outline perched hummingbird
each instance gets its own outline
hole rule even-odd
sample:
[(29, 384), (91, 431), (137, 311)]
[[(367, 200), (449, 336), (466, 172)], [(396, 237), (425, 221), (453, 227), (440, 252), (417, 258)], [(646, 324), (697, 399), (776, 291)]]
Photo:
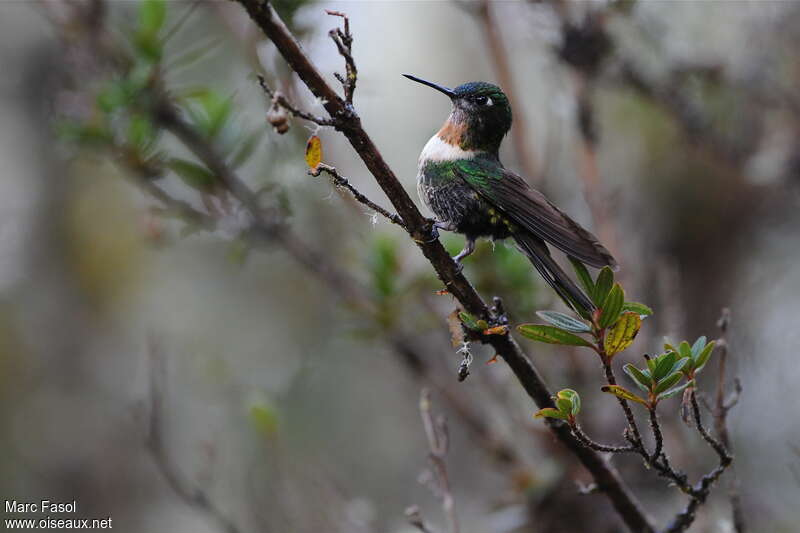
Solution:
[(442, 127), (426, 144), (420, 156), (417, 181), (420, 198), (436, 216), (435, 228), (464, 234), (466, 238), (465, 248), (453, 259), (461, 266), (461, 261), (473, 252), (477, 237), (489, 237), (495, 240), (511, 237), (545, 280), (569, 306), (581, 314), (589, 314), (597, 307), (552, 258), (546, 243), (551, 244), (573, 259), (596, 268), (607, 266), (616, 269), (616, 261), (595, 236), (575, 222), (539, 192), (529, 186), (523, 178), (505, 168), (499, 159), (499, 146), (511, 127), (512, 113), (507, 97), (499, 87), (485, 82), (469, 82), (452, 89), (406, 74), (407, 78), (430, 87), (448, 96), (452, 103), (451, 113)]

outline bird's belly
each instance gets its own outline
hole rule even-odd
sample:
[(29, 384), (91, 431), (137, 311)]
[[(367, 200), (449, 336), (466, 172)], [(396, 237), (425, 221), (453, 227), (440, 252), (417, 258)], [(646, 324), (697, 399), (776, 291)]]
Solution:
[(473, 237), (488, 236), (498, 240), (510, 236), (510, 226), (505, 221), (505, 217), (500, 214), (474, 190), (461, 180), (449, 180), (444, 182), (431, 179), (422, 172), (418, 177), (418, 192), (421, 199), (434, 214), (439, 221), (451, 224), (457, 232)]

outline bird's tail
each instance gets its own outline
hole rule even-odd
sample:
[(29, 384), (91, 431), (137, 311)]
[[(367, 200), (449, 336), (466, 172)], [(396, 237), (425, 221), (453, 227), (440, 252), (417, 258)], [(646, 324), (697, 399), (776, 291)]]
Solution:
[(519, 249), (527, 256), (538, 272), (568, 306), (582, 316), (589, 316), (596, 307), (590, 299), (572, 280), (555, 261), (550, 254), (545, 243), (539, 238), (534, 235), (523, 233), (517, 233), (513, 235)]

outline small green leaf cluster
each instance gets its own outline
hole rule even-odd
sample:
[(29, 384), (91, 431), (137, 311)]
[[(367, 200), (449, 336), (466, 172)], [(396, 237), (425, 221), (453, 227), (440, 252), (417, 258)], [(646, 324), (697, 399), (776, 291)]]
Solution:
[(696, 375), (702, 370), (707, 363), (712, 353), (716, 343), (715, 341), (707, 342), (706, 336), (700, 336), (691, 347), (687, 341), (682, 341), (677, 348), (673, 347), (669, 342), (665, 343), (664, 349), (677, 355), (675, 356), (688, 359), (686, 366), (683, 367), (682, 371), (690, 381), (695, 379)]
[(539, 418), (554, 418), (568, 421), (571, 425), (575, 423), (575, 417), (579, 414), (581, 407), (581, 402), (579, 394), (575, 391), (571, 389), (563, 389), (556, 394), (553, 398), (555, 407), (549, 407), (541, 409), (535, 413), (534, 417)]
[(489, 325), (487, 321), (483, 319), (479, 319), (475, 317), (471, 314), (461, 310), (458, 314), (459, 318), (464, 326), (468, 329), (475, 332), (482, 332), (488, 329)]
[(177, 104), (194, 130), (212, 142), (229, 167), (235, 170), (250, 160), (257, 149), (265, 132), (264, 127), (244, 128), (236, 118), (233, 98), (204, 87), (178, 91), (168, 91), (167, 79), (172, 69), (182, 66), (186, 60), (204, 56), (208, 49), (208, 45), (165, 62), (167, 41), (174, 31), (167, 31), (168, 7), (166, 0), (141, 0), (138, 5), (138, 14), (134, 28), (128, 32), (130, 47), (122, 51), (126, 56), (115, 73), (101, 83), (96, 93), (95, 110), (87, 119), (61, 121), (59, 132), (63, 137), (81, 146), (111, 149), (126, 167), (134, 170), (139, 177), (158, 179), (171, 172), (187, 185), (203, 194), (219, 193), (218, 176), (198, 160), (173, 157), (160, 149), (162, 130), (157, 111), (161, 106)]
[[(602, 268), (596, 279), (592, 278), (583, 264), (573, 261), (577, 276), (585, 291), (597, 308), (590, 316), (588, 312), (577, 307), (580, 317), (573, 317), (557, 311), (540, 311), (536, 314), (548, 324), (522, 324), (517, 328), (523, 336), (541, 342), (556, 344), (589, 347), (609, 358), (627, 348), (633, 341), (641, 326), (642, 318), (652, 314), (652, 310), (644, 304), (626, 301), (624, 289), (614, 281), (613, 271), (607, 267)], [(591, 341), (579, 335), (588, 334), (592, 337)]]
[[(650, 409), (655, 409), (660, 401), (680, 394), (688, 387), (694, 387), (696, 374), (707, 362), (713, 350), (714, 342), (706, 343), (706, 337), (700, 337), (691, 347), (688, 342), (683, 341), (676, 350), (669, 344), (665, 344), (666, 352), (652, 358), (645, 356), (647, 364), (645, 368), (639, 368), (630, 363), (624, 365), (623, 370), (646, 395), (645, 399), (620, 386), (605, 386), (602, 390), (623, 399), (639, 403)], [(684, 382), (679, 384), (684, 378)]]

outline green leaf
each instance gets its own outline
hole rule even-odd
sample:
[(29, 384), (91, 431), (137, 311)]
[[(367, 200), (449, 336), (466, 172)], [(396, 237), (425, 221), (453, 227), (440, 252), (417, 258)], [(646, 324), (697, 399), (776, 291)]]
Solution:
[(691, 348), (687, 341), (682, 341), (678, 347), (678, 351), (681, 357), (692, 357)]
[(651, 374), (653, 374), (656, 368), (657, 364), (658, 358), (646, 358), (648, 369)]
[(598, 275), (593, 292), (592, 292), (591, 297), (593, 301), (598, 307), (602, 307), (606, 297), (611, 289), (613, 284), (614, 276), (613, 272), (610, 267), (606, 266), (605, 265)]
[(145, 32), (155, 34), (162, 28), (166, 19), (167, 11), (166, 0), (142, 0), (139, 5), (139, 29)]
[(581, 405), (580, 401), (580, 397), (577, 392), (571, 389), (563, 389), (557, 393), (557, 404), (561, 409), (561, 404), (558, 403), (559, 400), (567, 400), (570, 404), (570, 408), (568, 412), (573, 415), (577, 415), (579, 413)]
[(250, 419), (257, 430), (267, 437), (272, 437), (277, 433), (278, 427), (278, 417), (275, 409), (270, 406), (265, 404), (255, 405), (250, 408)]
[(604, 341), (604, 347), (606, 355), (610, 357), (624, 350), (631, 345), (637, 334), (641, 326), (641, 319), (638, 314), (629, 312), (622, 315), (617, 322), (606, 334)]
[(634, 312), (642, 316), (648, 316), (653, 314), (653, 310), (644, 304), (636, 302), (625, 302), (623, 305), (622, 310), (628, 312)]
[(682, 392), (690, 384), (687, 382), (679, 386), (665, 391), (658, 395), (657, 398), (660, 400), (670, 398)]
[(657, 395), (674, 386), (680, 381), (683, 375), (680, 371), (675, 373), (671, 374), (659, 381), (656, 387), (653, 392)]
[(650, 388), (653, 383), (652, 379), (644, 374), (643, 372), (634, 365), (630, 363), (623, 366), (623, 371), (644, 391), (649, 393)]
[(602, 314), (599, 322), (601, 327), (611, 327), (617, 320), (623, 307), (625, 295), (624, 291), (619, 283), (615, 283), (605, 298), (602, 307)]
[(653, 378), (658, 381), (669, 374), (671, 369), (678, 359), (678, 355), (674, 352), (669, 352), (659, 356), (656, 361), (657, 362), (655, 370), (653, 372)]
[(542, 342), (553, 344), (593, 347), (591, 343), (584, 339), (572, 333), (553, 326), (533, 324), (524, 324), (517, 327), (519, 332), (527, 338)]
[(233, 109), (233, 101), (232, 97), (224, 97), (214, 91), (208, 91), (199, 101), (207, 117), (207, 134), (210, 138), (216, 136), (223, 128), (230, 117)]
[(572, 397), (572, 410), (570, 414), (575, 415), (579, 414), (581, 407), (581, 402), (580, 397), (576, 392)]
[(701, 370), (705, 365), (708, 361), (712, 353), (716, 343), (716, 341), (711, 341), (713, 342), (708, 343), (698, 355), (694, 361), (694, 368), (696, 372)]
[(131, 116), (128, 126), (127, 138), (129, 143), (142, 151), (148, 150), (155, 142), (157, 132), (152, 123), (147, 117), (138, 114)]
[(177, 158), (173, 158), (168, 162), (167, 166), (174, 172), (189, 186), (205, 193), (210, 192), (213, 188), (217, 181), (215, 175), (205, 167), (193, 162)]
[(563, 414), (558, 410), (554, 408), (549, 407), (541, 409), (534, 414), (534, 418), (552, 418), (565, 420), (569, 417), (565, 414)]
[(601, 388), (602, 391), (612, 394), (622, 399), (639, 403), (647, 406), (647, 401), (643, 399), (624, 388), (620, 386), (616, 385), (606, 385)]
[(696, 341), (691, 348), (691, 354), (693, 358), (696, 358), (697, 356), (703, 349), (706, 345), (707, 339), (705, 336), (700, 336)]
[(685, 366), (690, 362), (690, 358), (682, 358), (675, 362), (675, 363), (668, 373), (666, 374), (668, 375), (673, 373), (682, 371)]
[(113, 135), (109, 130), (102, 126), (90, 124), (86, 124), (70, 120), (63, 120), (56, 123), (55, 128), (58, 136), (68, 141), (83, 144), (89, 146), (99, 146), (109, 144), (113, 142)]
[(478, 324), (478, 320), (474, 316), (469, 313), (461, 310), (458, 314), (459, 318), (464, 325), (469, 329), (475, 331), (483, 331)]
[(571, 400), (564, 398), (557, 398), (555, 401), (557, 407), (559, 411), (565, 414), (571, 413), (572, 409), (572, 404)]
[(591, 330), (589, 325), (575, 318), (560, 312), (554, 311), (537, 311), (536, 313), (539, 317), (553, 325), (565, 330), (576, 333), (581, 333), (590, 332)]
[(110, 82), (97, 94), (96, 101), (98, 107), (105, 113), (111, 113), (116, 110), (127, 105), (133, 99), (127, 88), (123, 80), (115, 80)]
[(569, 257), (578, 279), (588, 295), (593, 295), (595, 284), (585, 265), (579, 261), (571, 257)]

